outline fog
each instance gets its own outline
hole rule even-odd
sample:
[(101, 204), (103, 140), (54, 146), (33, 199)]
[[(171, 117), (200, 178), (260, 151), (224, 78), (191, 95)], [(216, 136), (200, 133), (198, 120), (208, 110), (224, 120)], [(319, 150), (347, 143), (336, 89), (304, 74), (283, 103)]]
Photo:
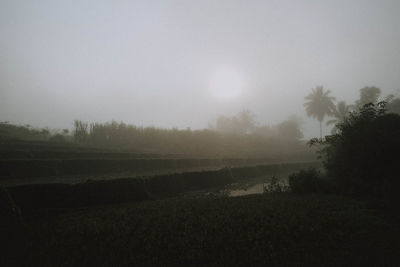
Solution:
[(303, 132), (306, 138), (319, 135), (318, 121), (306, 117), (303, 105), (305, 96), (318, 84), (332, 91), (331, 95), (351, 103), (358, 98), (360, 87), (376, 86), (382, 89), (382, 95), (399, 92), (400, 86), (400, 1), (388, 1), (143, 1), (29, 1), (1, 0), (0, 5), (0, 121), (55, 128), (71, 128), (74, 119), (102, 122), (113, 120), (144, 126), (171, 127), (199, 129), (208, 127), (220, 114), (230, 116), (248, 108), (254, 113), (259, 124), (275, 124), (295, 114), (304, 118)]

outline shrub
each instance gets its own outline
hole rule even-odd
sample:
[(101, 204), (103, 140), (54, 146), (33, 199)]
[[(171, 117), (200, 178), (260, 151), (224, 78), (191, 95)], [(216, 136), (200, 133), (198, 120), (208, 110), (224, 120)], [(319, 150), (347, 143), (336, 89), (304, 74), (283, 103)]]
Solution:
[(289, 187), (291, 192), (296, 193), (328, 193), (334, 191), (334, 187), (332, 182), (325, 177), (323, 177), (319, 171), (315, 168), (307, 168), (309, 169), (301, 170), (296, 173), (291, 174), (289, 177)]
[(266, 193), (280, 193), (288, 191), (288, 186), (280, 181), (275, 175), (273, 175), (270, 180), (270, 182), (266, 185), (263, 186), (263, 192)]
[(357, 112), (353, 112), (341, 123), (337, 125), (339, 130), (337, 134), (326, 137), (326, 140), (312, 140), (311, 144), (316, 143), (322, 145), (320, 151), (328, 175), (336, 181), (341, 191), (348, 194), (371, 197), (384, 198), (388, 195), (393, 196), (393, 187), (398, 187), (399, 182), (397, 178), (400, 146), (400, 116), (396, 114), (386, 114), (386, 107), (385, 102), (381, 102), (376, 105), (372, 104), (368, 104), (363, 107)]

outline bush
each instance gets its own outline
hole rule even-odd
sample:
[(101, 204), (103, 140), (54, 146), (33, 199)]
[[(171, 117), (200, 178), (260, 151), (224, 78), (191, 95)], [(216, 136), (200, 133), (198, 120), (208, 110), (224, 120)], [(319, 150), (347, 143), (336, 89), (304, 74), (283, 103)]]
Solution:
[(326, 140), (312, 140), (310, 144), (317, 143), (322, 145), (320, 152), (324, 161), (324, 165), (328, 175), (336, 181), (341, 191), (347, 194), (369, 197), (380, 198), (393, 197), (393, 187), (398, 187), (398, 168), (400, 145), (400, 116), (396, 114), (386, 114), (385, 102), (381, 102), (376, 105), (368, 104), (363, 107), (357, 112), (353, 112), (341, 123), (337, 125), (339, 130), (337, 134), (326, 137)]
[(300, 170), (299, 172), (291, 174), (289, 177), (289, 187), (291, 192), (296, 193), (328, 193), (334, 191), (334, 187), (332, 182), (325, 177), (324, 178), (316, 168), (310, 168), (305, 170)]
[(266, 193), (280, 193), (287, 192), (288, 190), (288, 186), (285, 184), (279, 181), (279, 179), (274, 175), (273, 175), (270, 180), (270, 182), (266, 185), (263, 186), (263, 192)]

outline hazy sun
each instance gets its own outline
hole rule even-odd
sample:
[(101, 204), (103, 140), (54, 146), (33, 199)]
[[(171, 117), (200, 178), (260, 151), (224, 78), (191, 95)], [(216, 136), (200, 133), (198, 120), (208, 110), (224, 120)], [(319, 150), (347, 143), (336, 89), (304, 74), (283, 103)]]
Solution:
[(245, 80), (243, 74), (238, 70), (234, 68), (227, 67), (223, 67), (215, 70), (212, 74), (210, 80), (208, 89), (212, 95), (216, 98), (220, 100), (232, 100), (240, 96), (244, 88), (245, 84)]

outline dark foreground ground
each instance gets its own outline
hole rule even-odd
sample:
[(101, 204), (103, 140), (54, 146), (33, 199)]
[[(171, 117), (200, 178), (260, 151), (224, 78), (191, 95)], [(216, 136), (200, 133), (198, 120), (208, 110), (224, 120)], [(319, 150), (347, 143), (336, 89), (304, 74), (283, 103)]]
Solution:
[(1, 236), (2, 251), (1, 266), (400, 266), (400, 231), (395, 219), (363, 202), (343, 197), (326, 195), (292, 195), (288, 193), (277, 193), (236, 197), (196, 196), (143, 201), (111, 205), (64, 209), (38, 209), (34, 211), (23, 211), (21, 220), (3, 225)]

